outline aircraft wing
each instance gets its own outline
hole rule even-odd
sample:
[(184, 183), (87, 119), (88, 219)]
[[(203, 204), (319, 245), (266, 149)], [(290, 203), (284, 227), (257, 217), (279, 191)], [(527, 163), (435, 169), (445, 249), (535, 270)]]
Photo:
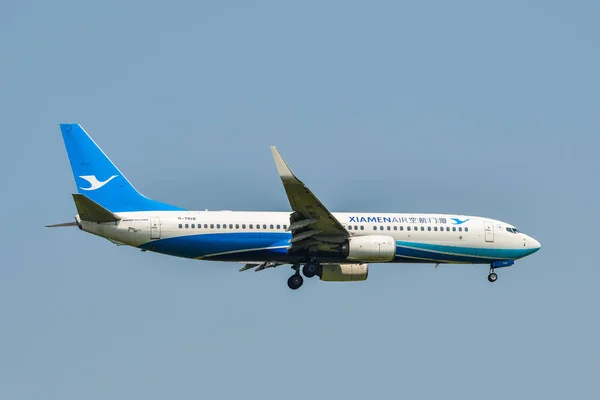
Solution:
[(277, 169), (287, 194), (293, 212), (290, 218), (290, 225), (288, 230), (292, 232), (291, 251), (309, 247), (315, 244), (339, 244), (349, 237), (349, 233), (342, 225), (309, 189), (306, 185), (295, 176), (275, 146), (271, 146), (272, 153), (276, 164)]

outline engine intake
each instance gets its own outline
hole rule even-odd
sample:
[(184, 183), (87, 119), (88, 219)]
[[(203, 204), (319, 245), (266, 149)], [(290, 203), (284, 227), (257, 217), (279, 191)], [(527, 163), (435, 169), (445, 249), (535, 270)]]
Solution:
[(342, 245), (342, 254), (347, 259), (352, 261), (375, 262), (384, 262), (391, 261), (395, 258), (396, 250), (396, 243), (394, 238), (390, 236), (378, 235), (369, 235), (365, 236), (352, 237), (347, 242)]
[(368, 264), (323, 264), (320, 278), (322, 281), (335, 282), (362, 281), (366, 280), (368, 276)]

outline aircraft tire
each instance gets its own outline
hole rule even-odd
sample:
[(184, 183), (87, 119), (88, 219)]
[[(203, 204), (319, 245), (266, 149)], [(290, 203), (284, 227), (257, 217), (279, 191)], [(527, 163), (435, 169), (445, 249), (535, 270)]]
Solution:
[(492, 283), (496, 281), (498, 278), (497, 274), (493, 272), (488, 275), (488, 281)]
[(303, 266), (302, 271), (305, 277), (310, 278), (314, 277), (317, 273), (318, 266), (317, 264), (313, 262), (308, 262), (310, 263), (307, 263)]
[(296, 290), (301, 287), (303, 283), (303, 279), (301, 275), (299, 274), (293, 274), (288, 280), (288, 287), (293, 290)]

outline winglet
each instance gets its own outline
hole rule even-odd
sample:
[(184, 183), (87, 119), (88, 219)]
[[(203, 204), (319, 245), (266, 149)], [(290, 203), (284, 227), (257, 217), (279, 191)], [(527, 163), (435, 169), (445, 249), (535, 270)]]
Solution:
[(295, 181), (300, 182), (299, 180), (293, 173), (279, 152), (275, 146), (271, 146), (271, 149), (276, 166), (279, 174), (282, 181), (285, 182)]

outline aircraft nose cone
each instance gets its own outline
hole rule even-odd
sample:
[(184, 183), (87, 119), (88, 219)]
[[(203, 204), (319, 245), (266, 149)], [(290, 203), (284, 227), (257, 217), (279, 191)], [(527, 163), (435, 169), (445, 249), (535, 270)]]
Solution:
[(528, 242), (528, 247), (532, 249), (534, 251), (532, 252), (538, 251), (541, 247), (541, 246), (540, 242), (531, 237), (530, 236), (527, 242)]

